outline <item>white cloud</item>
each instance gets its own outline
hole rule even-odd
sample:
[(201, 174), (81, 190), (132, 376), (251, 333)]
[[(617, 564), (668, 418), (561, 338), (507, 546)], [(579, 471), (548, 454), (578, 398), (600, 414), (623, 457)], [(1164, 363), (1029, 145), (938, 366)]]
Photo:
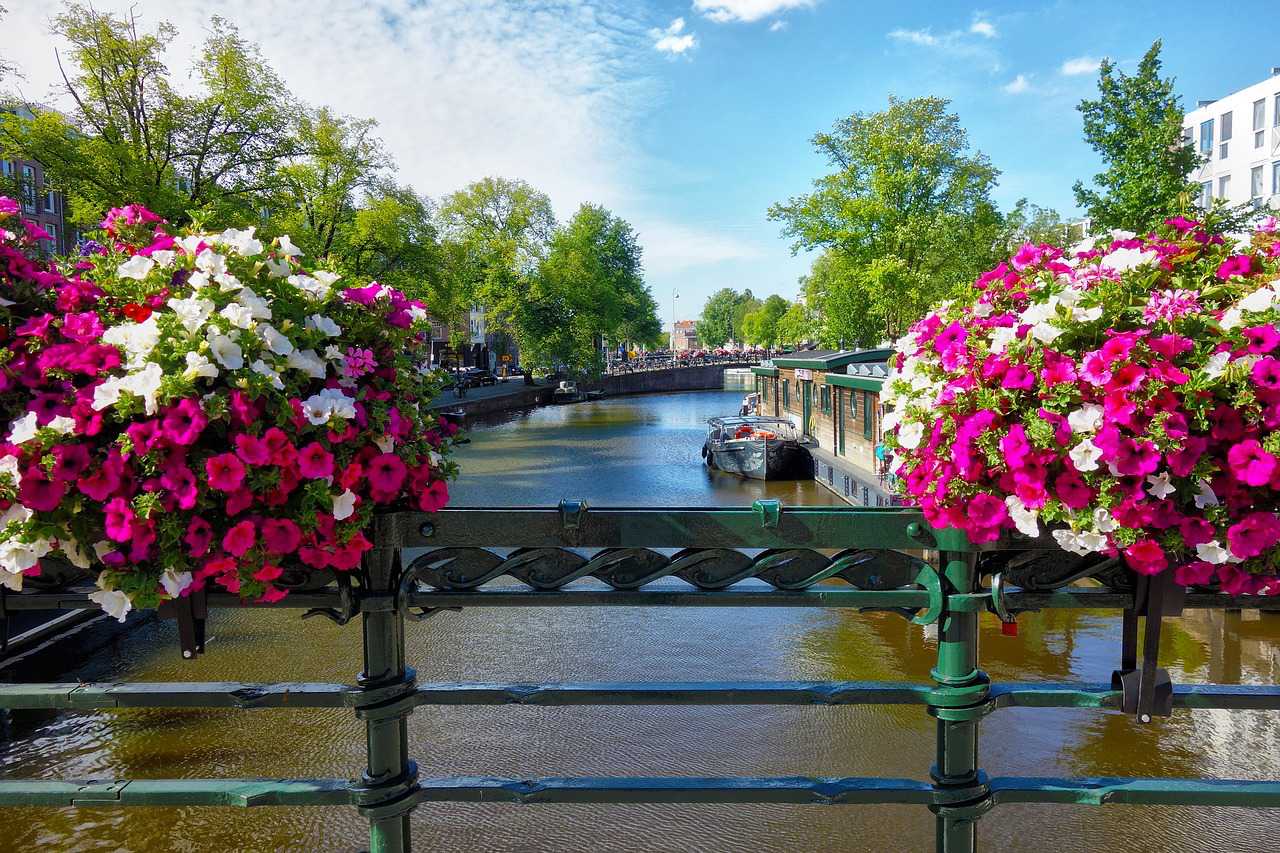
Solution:
[(639, 241), (644, 250), (645, 271), (658, 275), (667, 275), (696, 267), (731, 261), (760, 259), (765, 254), (759, 245), (718, 230), (657, 220), (640, 219), (634, 223)]
[(895, 29), (888, 34), (889, 38), (894, 41), (928, 47), (937, 46), (940, 42), (939, 38), (933, 35), (928, 29), (919, 30)]
[(1030, 80), (1023, 74), (1018, 74), (1014, 79), (1002, 87), (1003, 91), (1009, 94), (1020, 94), (1028, 92), (1031, 88)]
[(786, 29), (788, 25), (786, 21), (780, 19), (772, 22), (769, 28), (769, 32), (778, 32)]
[(693, 9), (716, 23), (740, 22), (751, 23), (789, 10), (813, 7), (818, 0), (693, 0)]
[(669, 53), (673, 55), (680, 55), (697, 46), (696, 36), (692, 33), (683, 33), (685, 26), (685, 21), (683, 17), (677, 17), (663, 30), (654, 29), (649, 32), (654, 41), (654, 48), (660, 52)]
[(986, 38), (993, 39), (998, 36), (998, 32), (993, 24), (979, 16), (975, 18), (969, 29), (969, 32)]
[(1082, 56), (1075, 58), (1069, 59), (1062, 64), (1060, 71), (1064, 76), (1077, 76), (1091, 74), (1097, 71), (1101, 65), (1101, 60), (1087, 56)]

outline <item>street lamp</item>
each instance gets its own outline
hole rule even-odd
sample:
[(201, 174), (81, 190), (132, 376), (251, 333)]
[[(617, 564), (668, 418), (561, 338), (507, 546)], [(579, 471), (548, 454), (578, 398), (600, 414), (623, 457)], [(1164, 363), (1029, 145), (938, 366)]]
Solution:
[(679, 297), (675, 288), (673, 288), (672, 295), (672, 329), (669, 342), (670, 343), (672, 367), (676, 367), (676, 354), (675, 341), (677, 316), (676, 309), (676, 303)]

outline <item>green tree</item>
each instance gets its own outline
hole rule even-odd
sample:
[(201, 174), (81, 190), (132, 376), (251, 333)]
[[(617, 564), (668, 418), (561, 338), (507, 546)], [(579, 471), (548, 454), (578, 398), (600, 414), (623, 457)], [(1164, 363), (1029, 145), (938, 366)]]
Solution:
[(1190, 141), (1182, 138), (1183, 109), (1174, 89), (1174, 79), (1160, 77), (1162, 44), (1158, 39), (1143, 57), (1132, 77), (1118, 70), (1113, 62), (1105, 59), (1100, 66), (1097, 100), (1084, 100), (1077, 106), (1083, 117), (1085, 139), (1099, 154), (1106, 169), (1094, 177), (1095, 190), (1078, 181), (1073, 187), (1078, 205), (1086, 210), (1096, 230), (1119, 228), (1145, 232), (1170, 215), (1187, 210), (1194, 191), (1187, 178), (1200, 160)]
[(1004, 218), (1004, 235), (1000, 248), (1012, 252), (1026, 243), (1061, 245), (1067, 240), (1068, 225), (1055, 210), (1029, 203), (1027, 199), (1021, 198), (1015, 203), (1014, 207)]
[(660, 330), (655, 304), (643, 280), (640, 246), (630, 225), (599, 205), (583, 204), (568, 223), (552, 235), (545, 256), (513, 310), (524, 363), (548, 367), (560, 364), (575, 372), (592, 373), (600, 368), (600, 341), (655, 340)]
[(163, 21), (150, 32), (141, 31), (132, 13), (123, 18), (80, 4), (69, 4), (53, 21), (52, 33), (70, 43), (70, 68), (63, 67), (63, 86), (75, 106), (70, 116), (36, 108), (34, 119), (11, 113), (0, 125), (0, 150), (7, 156), (39, 160), (70, 203), (70, 220), (84, 227), (98, 222), (107, 208), (126, 200), (139, 201), (174, 222), (186, 222), (189, 211), (205, 207), (208, 220), (221, 225), (254, 221), (261, 194), (271, 188), (279, 166), (301, 153), (293, 130), (302, 109), (254, 46), (244, 41), (232, 25), (217, 16), (192, 70), (201, 90), (187, 97), (171, 87), (163, 55), (177, 31)]
[(789, 308), (789, 302), (779, 295), (771, 295), (753, 310), (746, 314), (743, 319), (743, 341), (749, 344), (771, 348), (779, 342), (778, 333), (778, 324)]
[(989, 204), (989, 194), (999, 174), (984, 154), (969, 152), (968, 138), (956, 115), (947, 112), (947, 100), (932, 97), (904, 100), (891, 97), (888, 110), (871, 114), (856, 113), (836, 123), (831, 132), (818, 133), (812, 139), (815, 149), (826, 158), (833, 171), (815, 180), (813, 192), (771, 206), (769, 218), (782, 222), (784, 234), (793, 239), (793, 249), (832, 249), (860, 262), (891, 256), (901, 259), (909, 271), (931, 279), (941, 275), (968, 275), (970, 270), (954, 270), (953, 254), (940, 245), (939, 235), (961, 235), (981, 204)]
[(779, 320), (777, 324), (777, 336), (779, 344), (798, 344), (814, 340), (814, 320), (805, 305), (798, 301), (789, 306), (787, 311)]
[(708, 297), (697, 324), (697, 337), (702, 346), (713, 349), (721, 347), (730, 340), (742, 342), (742, 322), (745, 315), (758, 306), (760, 302), (755, 299), (749, 290), (740, 293), (730, 288), (722, 288)]

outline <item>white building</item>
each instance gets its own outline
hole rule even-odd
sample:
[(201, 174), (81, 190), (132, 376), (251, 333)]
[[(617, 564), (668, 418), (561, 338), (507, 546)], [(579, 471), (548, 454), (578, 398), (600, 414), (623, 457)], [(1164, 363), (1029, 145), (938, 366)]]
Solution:
[(1184, 138), (1192, 142), (1205, 161), (1192, 175), (1200, 187), (1200, 203), (1206, 207), (1215, 199), (1222, 198), (1233, 204), (1253, 203), (1280, 206), (1280, 67), (1276, 67), (1269, 78), (1215, 101), (1200, 101), (1195, 109), (1187, 113), (1184, 120)]

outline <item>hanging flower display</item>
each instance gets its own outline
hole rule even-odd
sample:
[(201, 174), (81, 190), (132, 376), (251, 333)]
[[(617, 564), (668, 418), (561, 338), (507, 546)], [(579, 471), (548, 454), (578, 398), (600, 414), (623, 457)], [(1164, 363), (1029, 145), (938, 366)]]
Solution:
[(297, 571), (351, 571), (371, 545), (363, 531), (377, 508), (435, 511), (445, 504), (454, 467), (446, 459), (456, 427), (421, 408), (440, 388), (429, 362), (429, 325), (424, 305), (378, 283), (356, 286), (325, 270), (307, 270), (287, 235), (267, 245), (250, 230), (173, 234), (155, 214), (137, 205), (112, 210), (103, 224), (105, 239), (85, 244), (77, 261), (60, 269), (37, 259), (35, 242), (48, 236), (20, 217), (17, 202), (0, 197), (0, 506), (0, 584), (16, 590), (51, 558), (60, 558), (96, 577), (95, 601), (116, 617), (213, 585), (251, 600), (276, 601), (288, 594), (282, 577)]
[(1066, 250), (1026, 244), (1014, 257), (978, 278), (969, 297), (938, 307), (902, 337), (885, 392), (887, 444), (894, 447), (902, 490), (920, 504), (931, 525), (962, 529), (975, 542), (989, 542), (1014, 529), (1031, 537), (1048, 531), (1069, 552), (1121, 557), (1133, 571), (1151, 576), (1171, 570), (1182, 585), (1214, 583), (1232, 594), (1280, 593), (1280, 289), (1280, 236), (1272, 219), (1243, 242), (1210, 232), (1195, 222), (1178, 216), (1146, 238), (1122, 232)]

